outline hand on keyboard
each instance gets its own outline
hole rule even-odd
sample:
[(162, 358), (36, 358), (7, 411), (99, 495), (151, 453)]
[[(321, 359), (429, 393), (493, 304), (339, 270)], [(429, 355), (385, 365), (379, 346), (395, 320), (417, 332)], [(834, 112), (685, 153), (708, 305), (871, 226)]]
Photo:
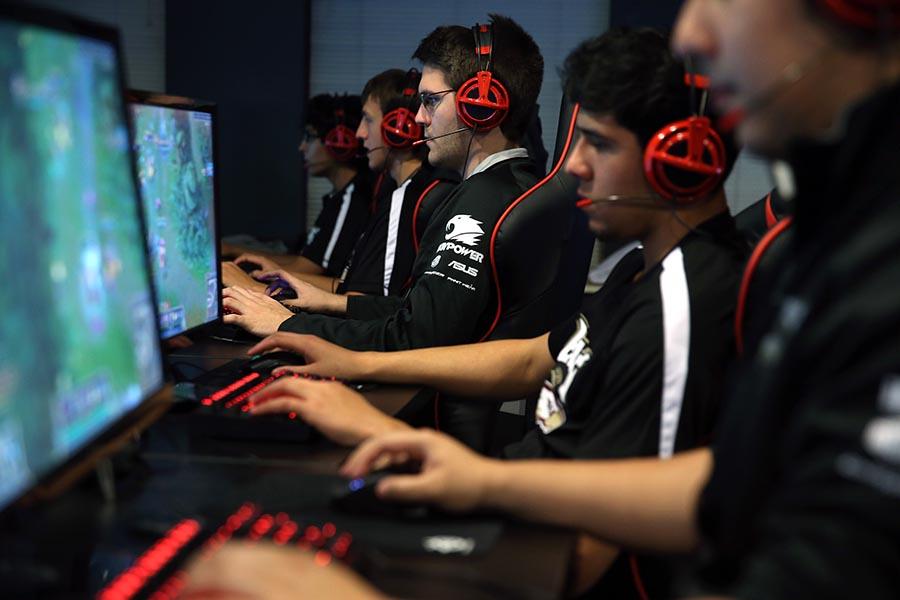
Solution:
[(320, 555), (266, 543), (255, 544), (231, 542), (210, 558), (197, 558), (188, 566), (185, 586), (180, 597), (186, 600), (193, 598), (258, 598), (283, 599), (307, 598), (377, 599), (386, 597), (345, 566), (322, 560)]
[(248, 351), (253, 355), (274, 350), (285, 350), (290, 351), (302, 357), (306, 364), (300, 366), (279, 368), (276, 372), (287, 371), (293, 373), (333, 377), (346, 381), (363, 380), (367, 378), (363, 362), (364, 358), (363, 353), (351, 351), (312, 335), (278, 332), (260, 341)]
[(385, 414), (373, 406), (359, 393), (340, 383), (315, 381), (302, 377), (283, 377), (258, 391), (249, 399), (250, 415), (284, 414), (297, 416), (334, 442), (345, 445), (356, 445), (374, 435), (394, 430), (409, 428), (405, 424)]

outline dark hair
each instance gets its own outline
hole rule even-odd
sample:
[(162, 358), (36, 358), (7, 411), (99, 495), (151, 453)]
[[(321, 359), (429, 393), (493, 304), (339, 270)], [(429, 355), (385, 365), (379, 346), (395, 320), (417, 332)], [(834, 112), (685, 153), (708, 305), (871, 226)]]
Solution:
[[(531, 36), (510, 18), (495, 14), (489, 14), (490, 20), (493, 25), (493, 48), (491, 71), (506, 88), (510, 96), (510, 107), (508, 115), (500, 127), (504, 135), (512, 141), (519, 142), (525, 133), (535, 107), (543, 78), (543, 59), (539, 48)], [(460, 26), (442, 26), (433, 31), (421, 41), (413, 56), (427, 66), (436, 68), (443, 72), (451, 88), (457, 89), (467, 80), (475, 76), (478, 68), (475, 55), (475, 42), (472, 29)]]
[[(655, 29), (636, 29), (614, 28), (599, 36), (586, 40), (568, 55), (561, 72), (564, 92), (568, 100), (579, 103), (584, 109), (592, 113), (612, 116), (618, 124), (633, 132), (642, 146), (660, 129), (668, 123), (687, 118), (698, 109), (691, 106), (691, 90), (685, 79), (685, 66), (670, 51), (668, 37)], [(733, 135), (720, 133), (727, 155), (725, 178), (730, 173), (738, 152)], [(716, 123), (716, 114), (705, 113)]]
[[(359, 124), (361, 117), (361, 104), (360, 97), (356, 95), (319, 94), (311, 98), (307, 104), (305, 124), (313, 126), (319, 137), (324, 142), (325, 135), (340, 122), (355, 131)], [(343, 117), (338, 116), (339, 111), (343, 111)]]
[(414, 69), (407, 71), (399, 69), (389, 69), (374, 76), (365, 84), (361, 96), (363, 105), (371, 98), (376, 100), (383, 114), (400, 107), (409, 108), (413, 113), (418, 110), (419, 102), (418, 93), (413, 93), (412, 97), (404, 95), (404, 90), (408, 88), (416, 89), (420, 78), (419, 72)]
[[(418, 110), (420, 102), (417, 89), (421, 74), (415, 69), (404, 71), (400, 69), (389, 69), (372, 77), (364, 86), (361, 96), (363, 105), (372, 97), (378, 104), (383, 116), (398, 108), (408, 108), (414, 115)], [(413, 154), (424, 159), (428, 152), (427, 145), (413, 146)], [(409, 87), (413, 90), (412, 95), (404, 95), (404, 91)]]

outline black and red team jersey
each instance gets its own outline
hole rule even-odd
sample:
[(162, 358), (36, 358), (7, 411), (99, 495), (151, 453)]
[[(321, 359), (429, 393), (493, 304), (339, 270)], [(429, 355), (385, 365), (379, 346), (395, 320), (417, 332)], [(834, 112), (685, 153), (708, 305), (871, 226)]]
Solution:
[(340, 276), (360, 236), (366, 227), (371, 215), (371, 178), (368, 170), (361, 170), (343, 189), (334, 191), (324, 196), (322, 209), (313, 226), (308, 230), (306, 243), (300, 254), (323, 268), (326, 274), (336, 278)]
[(896, 84), (871, 96), (847, 115), (841, 141), (797, 143), (788, 158), (797, 185), (791, 241), (775, 270), (767, 296), (759, 299), (747, 326), (751, 334), (716, 431), (713, 474), (702, 495), (698, 518), (703, 540), (700, 578), (712, 591), (744, 600), (812, 598), (894, 599), (900, 597), (900, 174), (898, 154), (900, 135), (900, 85)]
[(376, 212), (359, 241), (347, 266), (343, 281), (337, 291), (341, 293), (353, 292), (381, 296), (400, 296), (410, 282), (412, 269), (420, 240), (428, 221), (436, 209), (440, 207), (458, 182), (458, 176), (448, 171), (436, 169), (424, 163), (414, 174), (398, 186), (390, 186), (377, 200)]
[[(535, 415), (536, 426), (524, 439), (505, 448), (504, 456), (513, 459), (556, 458), (595, 459), (646, 456), (670, 457), (676, 452), (701, 446), (710, 440), (725, 385), (725, 373), (734, 356), (733, 319), (741, 271), (746, 255), (746, 244), (726, 211), (691, 232), (658, 263), (637, 279), (645, 265), (641, 248), (633, 250), (619, 262), (601, 289), (585, 301), (582, 311), (550, 332), (549, 352), (558, 359), (541, 390)], [(652, 597), (665, 597), (670, 578), (667, 563), (653, 558), (622, 553), (590, 593), (593, 598), (639, 598), (632, 570), (638, 571), (642, 584)]]

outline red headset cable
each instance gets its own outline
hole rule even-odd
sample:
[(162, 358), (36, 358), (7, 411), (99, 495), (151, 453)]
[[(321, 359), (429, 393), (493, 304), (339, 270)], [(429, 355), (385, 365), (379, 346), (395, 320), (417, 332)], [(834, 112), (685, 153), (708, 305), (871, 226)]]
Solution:
[(636, 593), (641, 600), (649, 600), (649, 597), (647, 593), (640, 574), (637, 558), (634, 554), (629, 554), (629, 563)]
[(771, 227), (759, 241), (752, 252), (742, 277), (735, 313), (734, 332), (738, 355), (742, 355), (744, 350), (743, 339), (743, 324), (750, 284), (762, 258), (772, 244), (792, 224), (792, 217), (786, 217)]

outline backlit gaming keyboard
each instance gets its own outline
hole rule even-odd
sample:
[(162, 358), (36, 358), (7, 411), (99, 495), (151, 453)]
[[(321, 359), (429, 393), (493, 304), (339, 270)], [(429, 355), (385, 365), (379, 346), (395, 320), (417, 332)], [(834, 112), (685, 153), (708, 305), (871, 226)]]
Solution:
[(333, 522), (315, 523), (296, 518), (283, 512), (273, 514), (265, 512), (256, 504), (247, 501), (215, 528), (204, 527), (200, 519), (187, 518), (176, 523), (157, 541), (139, 556), (132, 564), (98, 592), (97, 600), (127, 600), (133, 598), (148, 598), (152, 600), (166, 600), (176, 598), (186, 583), (185, 562), (196, 551), (200, 560), (207, 559), (214, 554), (230, 539), (241, 539), (253, 541), (268, 541), (281, 546), (294, 546), (313, 551), (316, 564), (325, 566), (336, 560), (352, 564), (354, 555), (352, 534), (345, 532), (339, 532)]
[(297, 377), (334, 381), (335, 379), (289, 373), (272, 374), (273, 370), (280, 366), (298, 363), (299, 357), (281, 352), (277, 352), (250, 359), (241, 359), (227, 363), (203, 375), (188, 386), (186, 395), (198, 402), (192, 413), (191, 426), (198, 434), (220, 438), (285, 442), (305, 441), (310, 438), (313, 430), (294, 413), (273, 415), (251, 416), (249, 412), (253, 395), (282, 377)]
[(227, 389), (229, 394), (235, 394), (243, 392), (247, 387), (257, 385), (270, 376), (273, 370), (281, 366), (302, 364), (302, 360), (299, 356), (285, 352), (276, 352), (249, 358), (243, 358), (232, 360), (193, 379), (186, 387), (192, 397), (199, 401), (209, 398), (215, 394), (222, 398)]

